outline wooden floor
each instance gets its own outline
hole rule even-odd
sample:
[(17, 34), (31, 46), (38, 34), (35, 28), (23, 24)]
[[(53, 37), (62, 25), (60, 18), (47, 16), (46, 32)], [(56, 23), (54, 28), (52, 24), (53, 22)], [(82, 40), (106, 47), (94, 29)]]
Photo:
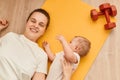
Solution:
[(90, 70), (86, 76), (85, 80), (120, 80), (120, 61), (119, 63), (120, 59), (120, 6), (119, 8), (120, 4), (120, 0), (82, 0), (85, 2), (97, 8), (98, 8), (99, 4), (101, 4), (107, 2), (108, 2), (116, 6), (117, 8), (118, 13), (116, 17), (117, 19), (117, 27), (113, 30), (108, 38), (105, 43), (96, 59)]
[[(85, 78), (85, 80), (120, 80), (120, 57), (120, 35), (119, 37), (120, 31), (120, 7), (119, 9), (120, 4), (120, 0), (82, 0), (85, 2), (97, 8), (98, 8), (99, 4), (106, 2), (108, 2), (112, 4), (116, 5), (118, 12), (117, 17), (116, 15), (117, 21), (117, 27), (113, 30), (108, 38), (105, 43), (96, 59)], [(28, 15), (33, 9), (38, 8), (46, 1), (44, 0), (0, 0), (0, 18), (6, 18), (10, 23), (9, 27), (4, 31), (0, 34), (1, 36), (5, 34), (6, 32), (13, 31), (18, 33), (22, 33), (24, 30), (24, 26), (26, 19)]]

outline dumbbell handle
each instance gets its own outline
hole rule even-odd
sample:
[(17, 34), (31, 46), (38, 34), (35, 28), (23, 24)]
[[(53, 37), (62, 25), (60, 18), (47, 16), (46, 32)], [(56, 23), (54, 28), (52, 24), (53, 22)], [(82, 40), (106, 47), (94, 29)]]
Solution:
[(107, 23), (110, 23), (110, 17), (107, 9), (106, 11), (105, 9), (104, 14), (105, 12), (105, 16)]
[(102, 12), (98, 12), (99, 17), (100, 15), (104, 15), (104, 13)]

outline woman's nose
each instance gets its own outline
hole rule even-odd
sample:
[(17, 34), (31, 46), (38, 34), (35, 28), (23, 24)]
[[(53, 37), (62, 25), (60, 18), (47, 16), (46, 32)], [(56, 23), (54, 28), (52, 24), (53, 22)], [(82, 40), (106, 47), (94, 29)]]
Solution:
[(33, 25), (36, 27), (38, 27), (38, 24), (36, 23)]

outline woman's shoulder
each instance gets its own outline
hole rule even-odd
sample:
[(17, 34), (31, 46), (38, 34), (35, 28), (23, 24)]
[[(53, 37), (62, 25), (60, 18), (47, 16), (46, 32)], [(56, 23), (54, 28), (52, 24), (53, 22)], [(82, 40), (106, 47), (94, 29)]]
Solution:
[(14, 32), (8, 32), (7, 35), (16, 35), (16, 33)]
[(7, 33), (2, 37), (5, 38), (16, 38), (20, 36), (16, 33), (13, 32), (9, 32)]
[(18, 36), (18, 34), (14, 32), (9, 32), (5, 35), (8, 36)]
[(13, 40), (19, 37), (17, 33), (11, 32), (6, 33), (4, 36), (3, 36), (0, 38), (3, 42), (4, 40), (7, 41)]

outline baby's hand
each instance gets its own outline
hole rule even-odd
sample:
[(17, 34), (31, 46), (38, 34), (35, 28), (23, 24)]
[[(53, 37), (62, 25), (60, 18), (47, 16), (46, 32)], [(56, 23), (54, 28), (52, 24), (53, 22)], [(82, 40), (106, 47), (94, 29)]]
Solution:
[(44, 41), (42, 44), (43, 48), (45, 48), (49, 47), (49, 45), (47, 41)]
[(0, 19), (0, 30), (2, 30), (8, 27), (8, 21), (6, 20)]
[(63, 35), (58, 35), (56, 36), (57, 40), (61, 41), (65, 39)]

